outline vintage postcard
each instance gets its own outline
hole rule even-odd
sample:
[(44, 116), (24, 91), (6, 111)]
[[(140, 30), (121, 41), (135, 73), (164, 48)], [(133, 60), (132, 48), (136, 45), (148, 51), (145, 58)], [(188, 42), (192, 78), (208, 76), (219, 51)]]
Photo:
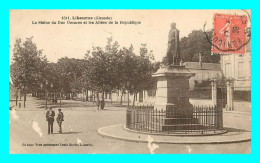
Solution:
[(10, 51), (9, 102), (10, 154), (117, 154), (121, 153), (130, 154), (175, 154), (179, 153), (188, 154), (198, 153), (203, 154), (226, 154), (233, 153), (246, 154), (251, 153), (251, 10), (242, 10), (235, 10), (10, 10), (9, 53)]

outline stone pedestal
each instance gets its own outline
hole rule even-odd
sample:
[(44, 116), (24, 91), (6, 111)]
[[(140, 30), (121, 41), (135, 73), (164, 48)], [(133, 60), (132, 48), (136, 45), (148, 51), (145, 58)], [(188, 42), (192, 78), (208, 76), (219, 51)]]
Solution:
[(197, 124), (197, 120), (193, 118), (193, 108), (189, 101), (190, 94), (189, 87), (189, 79), (196, 74), (191, 72), (184, 66), (171, 65), (169, 66), (165, 66), (161, 68), (152, 76), (157, 79), (157, 83), (156, 102), (154, 108), (160, 110), (166, 111), (166, 119), (164, 119), (160, 122), (161, 126), (160, 127), (162, 131), (173, 130), (180, 127), (188, 130), (191, 125), (184, 126), (191, 123)]
[(153, 77), (157, 79), (157, 84), (156, 101), (155, 108), (162, 110), (173, 109), (175, 105), (176, 106), (182, 106), (183, 108), (187, 108), (191, 107), (191, 105), (189, 101), (190, 92), (189, 91), (189, 78), (195, 75), (195, 73), (191, 73), (188, 69), (185, 68), (185, 66), (170, 65), (171, 66), (165, 66), (161, 68), (155, 73), (154, 72)]

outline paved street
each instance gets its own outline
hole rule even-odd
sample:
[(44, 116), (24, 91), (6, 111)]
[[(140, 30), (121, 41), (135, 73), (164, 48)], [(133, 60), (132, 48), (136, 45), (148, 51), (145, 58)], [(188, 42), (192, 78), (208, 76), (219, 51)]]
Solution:
[[(92, 154), (105, 153), (150, 153), (147, 143), (128, 142), (126, 141), (103, 137), (97, 134), (97, 129), (101, 127), (117, 124), (124, 124), (126, 113), (125, 114), (126, 107), (121, 107), (114, 104), (107, 103), (104, 111), (94, 112), (95, 106), (92, 102), (85, 103), (78, 101), (66, 100), (68, 101), (62, 101), (62, 106), (61, 108), (64, 114), (63, 134), (58, 134), (58, 126), (56, 122), (54, 122), (54, 135), (47, 135), (47, 124), (45, 116), (44, 100), (39, 100), (35, 98), (29, 97), (25, 104), (29, 107), (23, 108), (14, 107), (12, 111), (10, 111), (10, 153), (88, 153)], [(241, 142), (243, 143), (219, 144), (192, 145), (190, 144), (158, 144), (160, 147), (153, 152), (157, 153), (251, 153), (251, 142)], [(250, 114), (224, 112), (224, 126), (233, 127), (250, 130)], [(54, 105), (54, 110), (57, 116), (58, 111), (58, 107)], [(48, 143), (50, 145), (59, 145), (57, 146), (44, 146)], [(15, 102), (10, 102), (10, 106), (15, 105)], [(80, 143), (84, 146), (75, 146)], [(36, 146), (36, 144), (42, 144), (42, 146)]]

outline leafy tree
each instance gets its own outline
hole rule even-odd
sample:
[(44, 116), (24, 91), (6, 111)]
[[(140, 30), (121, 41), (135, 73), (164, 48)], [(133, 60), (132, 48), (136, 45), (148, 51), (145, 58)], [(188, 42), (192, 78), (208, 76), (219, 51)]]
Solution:
[(152, 76), (153, 72), (154, 72), (158, 69), (153, 69), (156, 62), (152, 63), (154, 59), (152, 51), (149, 52), (146, 46), (146, 44), (142, 44), (139, 52), (140, 56), (135, 55), (133, 51), (133, 45), (128, 48), (122, 48), (124, 49), (120, 52), (123, 53), (123, 68), (121, 74), (122, 74), (121, 79), (122, 87), (122, 91), (127, 90), (128, 94), (129, 93), (135, 94), (134, 95), (133, 105), (134, 105), (136, 94), (141, 91), (151, 89), (152, 86), (153, 88), (154, 82)]
[(88, 60), (88, 68), (85, 72), (85, 77), (86, 75), (88, 80), (89, 80), (87, 84), (92, 86), (92, 90), (96, 91), (96, 96), (99, 103), (99, 98), (98, 94), (102, 92), (102, 100), (104, 103), (104, 94), (107, 93), (111, 93), (111, 91), (118, 87), (119, 83), (118, 78), (119, 78), (118, 71), (117, 57), (118, 49), (119, 46), (117, 42), (112, 43), (112, 38), (108, 38), (106, 47), (105, 48), (97, 47), (93, 47), (92, 55)]
[(32, 92), (36, 89), (39, 89), (39, 84), (43, 77), (43, 72), (47, 63), (47, 59), (42, 54), (42, 50), (38, 50), (36, 44), (32, 41), (33, 37), (29, 37), (31, 38), (27, 38), (22, 44), (22, 40), (19, 38), (16, 40), (13, 51), (13, 62), (11, 66), (10, 67), (10, 75), (14, 84), (14, 86), (21, 89), (24, 95), (24, 106), (25, 108), (26, 94), (26, 93), (31, 92)]
[[(71, 93), (74, 94), (81, 91), (82, 89), (81, 79), (83, 71), (83, 66), (82, 68), (83, 61), (79, 59), (69, 58), (65, 57), (58, 60), (57, 65), (58, 79), (59, 83), (60, 91), (66, 94), (66, 98), (68, 99), (72, 98), (70, 96)], [(73, 99), (73, 94), (72, 97)]]
[[(121, 49), (119, 53), (121, 58), (120, 61), (119, 75), (121, 75), (118, 78), (120, 82), (119, 87), (121, 91), (121, 97), (120, 104), (122, 104), (122, 100), (123, 94), (125, 94), (127, 90), (127, 93), (129, 98), (129, 93), (132, 93), (133, 81), (135, 77), (136, 61), (136, 57), (133, 51), (134, 51), (134, 49), (132, 45), (129, 48), (123, 47), (123, 49)], [(129, 100), (128, 98), (128, 102), (129, 104)]]
[[(181, 53), (183, 57), (183, 60), (189, 62), (198, 62), (199, 60), (198, 52), (199, 54), (201, 51), (202, 57), (202, 61), (208, 63), (218, 63), (220, 58), (220, 56), (215, 54), (216, 55), (211, 55), (211, 45), (208, 41), (205, 34), (202, 30), (195, 30), (186, 37), (182, 38), (180, 42), (181, 48)], [(212, 34), (212, 31), (208, 31), (205, 33), (209, 36), (213, 35)]]
[[(153, 80), (152, 75), (159, 67), (159, 62), (154, 62), (153, 52), (148, 50), (145, 44), (141, 44), (139, 55), (134, 54), (134, 48), (132, 45), (128, 48), (124, 47), (120, 49), (118, 42), (113, 41), (112, 37), (107, 39), (107, 45), (104, 47), (93, 47), (92, 52), (88, 51), (85, 55), (84, 59), (64, 58), (59, 59), (57, 63), (48, 63), (47, 59), (42, 55), (42, 51), (37, 49), (36, 45), (32, 42), (32, 38), (28, 39), (22, 44), (20, 39), (17, 39), (14, 50), (14, 62), (11, 66), (11, 76), (15, 86), (23, 88), (23, 92), (27, 91), (41, 93), (45, 90), (54, 98), (59, 94), (60, 98), (64, 93), (69, 100), (72, 93), (72, 100), (73, 98), (73, 94), (82, 92), (88, 94), (88, 90), (94, 91), (99, 102), (99, 93), (101, 93), (101, 103), (103, 102), (102, 109), (104, 106), (104, 94), (115, 92), (120, 90), (122, 93), (121, 98), (126, 92), (136, 95), (139, 91), (148, 90), (155, 87), (156, 82)], [(46, 85), (46, 80), (49, 83)]]

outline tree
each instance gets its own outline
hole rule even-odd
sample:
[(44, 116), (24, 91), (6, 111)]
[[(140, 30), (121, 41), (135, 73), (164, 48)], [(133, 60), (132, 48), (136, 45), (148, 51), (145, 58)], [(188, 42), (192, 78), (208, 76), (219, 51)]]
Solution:
[[(220, 56), (218, 55), (211, 55), (211, 45), (208, 41), (205, 34), (202, 30), (193, 30), (188, 36), (181, 39), (180, 43), (181, 53), (183, 57), (183, 60), (187, 62), (198, 62), (199, 60), (198, 52), (199, 54), (201, 51), (202, 57), (202, 61), (208, 63), (218, 63), (220, 58)], [(209, 36), (211, 36), (212, 35), (212, 31), (208, 31), (205, 33)]]
[(89, 83), (92, 87), (92, 89), (96, 92), (98, 103), (99, 101), (99, 93), (102, 93), (102, 101), (100, 102), (104, 102), (104, 95), (105, 93), (109, 93), (114, 89), (115, 89), (118, 83), (117, 79), (117, 69), (115, 65), (114, 67), (114, 63), (116, 66), (116, 58), (119, 46), (117, 42), (116, 41), (113, 45), (112, 42), (112, 38), (108, 38), (107, 44), (105, 48), (104, 49), (100, 47), (93, 47), (92, 56), (93, 57), (90, 57), (88, 61), (89, 65), (88, 69), (86, 73), (88, 77), (89, 81)]
[[(118, 86), (118, 90), (121, 90), (121, 97), (120, 104), (122, 104), (122, 98), (123, 96), (126, 92), (127, 91), (129, 97), (129, 94), (131, 91), (132, 90), (133, 78), (135, 78), (135, 71), (134, 71), (136, 67), (136, 57), (133, 51), (134, 51), (134, 49), (132, 45), (128, 48), (123, 47), (123, 49), (121, 49), (119, 53), (120, 59), (118, 70), (119, 70), (118, 75), (119, 73), (118, 79), (120, 82)], [(128, 99), (128, 105), (129, 103), (129, 98)]]
[(124, 92), (130, 93), (135, 95), (134, 96), (133, 105), (134, 105), (136, 94), (141, 91), (150, 89), (154, 86), (155, 82), (152, 77), (152, 74), (159, 68), (155, 69), (155, 65), (158, 65), (158, 63), (154, 62), (154, 59), (152, 51), (149, 52), (146, 46), (146, 44), (141, 44), (141, 47), (139, 53), (141, 55), (137, 56), (134, 52), (134, 49), (132, 45), (128, 48), (124, 48), (120, 50), (119, 54), (121, 54), (122, 58), (122, 64), (121, 62), (122, 67), (120, 69), (120, 77), (117, 79), (120, 79), (120, 86), (122, 93), (121, 98), (122, 98)]
[[(53, 100), (57, 102), (57, 95), (60, 94), (61, 86), (60, 88), (60, 83), (59, 81), (60, 77), (57, 64), (55, 63), (48, 63), (45, 70), (45, 75), (43, 76), (45, 76), (43, 80), (42, 79), (43, 84), (46, 80), (47, 80), (49, 84), (47, 85), (45, 85), (47, 91), (48, 90), (50, 91), (49, 93), (53, 96), (50, 96), (54, 99)], [(45, 81), (44, 80), (45, 78)]]
[[(202, 61), (208, 63), (218, 63), (220, 59), (220, 55), (214, 54), (215, 55), (211, 55), (211, 45), (206, 37), (206, 35), (208, 36), (212, 36), (212, 30), (205, 33), (201, 30), (193, 30), (187, 37), (183, 37), (180, 41), (180, 50), (183, 62), (197, 62), (199, 61), (199, 57), (198, 53), (201, 53), (202, 55)], [(167, 59), (165, 56), (162, 61), (163, 64), (166, 65)]]
[(78, 59), (70, 58), (65, 57), (58, 60), (57, 65), (58, 79), (60, 87), (60, 91), (66, 94), (66, 98), (69, 99), (71, 98), (70, 95), (71, 94), (72, 94), (72, 100), (73, 98), (73, 94), (77, 93), (77, 92), (81, 91), (82, 87), (81, 80), (80, 80), (82, 76), (83, 71), (83, 67), (82, 66), (83, 60)]
[(132, 83), (132, 88), (131, 92), (135, 93), (134, 94), (134, 98), (133, 102), (133, 106), (135, 101), (136, 95), (137, 93), (142, 91), (145, 90), (149, 90), (154, 87), (155, 82), (153, 78), (152, 79), (152, 74), (158, 69), (154, 69), (154, 67), (156, 63), (154, 60), (153, 51), (151, 51), (149, 52), (146, 46), (146, 44), (141, 44), (140, 50), (139, 52), (140, 56), (137, 56), (136, 59), (136, 64), (137, 64), (135, 69), (134, 80)]
[(21, 89), (23, 94), (24, 94), (24, 106), (25, 108), (26, 94), (27, 92), (31, 92), (35, 90), (35, 89), (39, 89), (39, 85), (45, 67), (47, 63), (47, 59), (42, 54), (42, 50), (37, 50), (37, 48), (36, 44), (32, 41), (33, 37), (29, 37), (31, 38), (27, 38), (25, 42), (23, 44), (21, 39), (19, 38), (16, 40), (13, 51), (13, 62), (11, 66), (10, 67), (10, 74), (15, 87), (19, 88)]

